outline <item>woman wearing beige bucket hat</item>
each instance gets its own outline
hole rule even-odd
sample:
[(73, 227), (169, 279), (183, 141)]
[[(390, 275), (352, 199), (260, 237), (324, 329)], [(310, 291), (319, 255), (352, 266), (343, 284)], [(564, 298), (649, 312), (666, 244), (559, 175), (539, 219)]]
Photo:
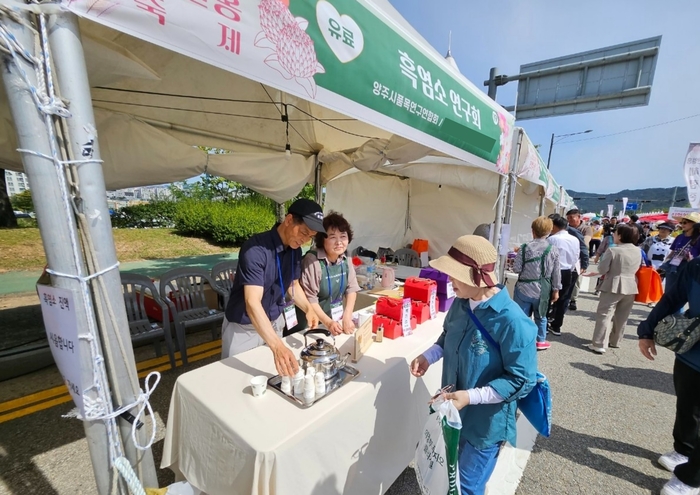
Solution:
[(450, 276), (457, 298), (445, 318), (443, 333), (435, 344), (411, 363), (411, 371), (414, 376), (422, 377), (430, 365), (443, 358), (442, 386), (454, 385), (456, 392), (447, 395), (460, 411), (463, 427), (460, 435), (459, 456), (461, 495), (483, 495), (486, 484), (495, 466), (501, 445), (506, 441), (514, 445), (516, 437), (516, 400), (525, 397), (535, 385), (537, 372), (536, 341), (537, 327), (510, 298), (503, 286), (497, 284), (496, 268), (497, 256), (495, 248), (481, 236), (468, 235), (458, 238), (446, 255), (430, 262), (431, 266)]

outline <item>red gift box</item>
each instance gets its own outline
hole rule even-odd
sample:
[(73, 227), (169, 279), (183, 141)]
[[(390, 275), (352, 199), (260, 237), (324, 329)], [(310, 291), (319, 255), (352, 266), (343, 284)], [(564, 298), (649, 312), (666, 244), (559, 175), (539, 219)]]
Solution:
[(394, 320), (400, 320), (402, 313), (403, 301), (402, 299), (386, 297), (380, 297), (377, 302), (376, 307), (376, 314), (381, 316), (385, 316)]
[[(394, 339), (403, 336), (403, 330), (402, 332), (401, 322), (384, 316), (375, 314), (372, 320), (372, 329), (375, 334), (380, 326), (383, 328), (383, 334), (385, 338)], [(412, 316), (411, 319), (411, 329), (413, 330), (416, 328), (417, 324), (416, 318)]]
[(415, 277), (411, 277), (406, 279), (404, 287), (404, 297), (419, 301), (426, 303), (429, 303), (431, 290), (437, 291), (437, 284), (434, 280), (430, 279)]
[[(412, 301), (411, 308), (411, 312), (412, 316), (416, 318), (418, 324), (422, 324), (426, 321), (430, 320), (430, 307), (428, 303), (417, 301)], [(436, 301), (436, 312), (437, 310), (437, 299)]]
[[(386, 297), (380, 297), (377, 302), (376, 309), (376, 314), (390, 318), (394, 320), (400, 321), (402, 314), (403, 300), (401, 299)], [(417, 324), (421, 324), (430, 319), (430, 311), (429, 304), (419, 301), (411, 301), (411, 315), (416, 318)], [(438, 302), (436, 298), (436, 310), (437, 312)]]

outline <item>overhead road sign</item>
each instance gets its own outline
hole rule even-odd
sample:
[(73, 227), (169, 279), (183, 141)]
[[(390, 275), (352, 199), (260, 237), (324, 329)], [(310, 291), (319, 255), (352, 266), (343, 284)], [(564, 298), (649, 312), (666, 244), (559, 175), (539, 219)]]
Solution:
[(661, 42), (661, 36), (651, 38), (524, 65), (520, 69), (520, 74), (513, 76), (498, 76), (497, 85), (518, 80), (518, 97), (516, 106), (505, 108), (510, 111), (516, 110), (516, 119), (521, 120), (648, 105)]

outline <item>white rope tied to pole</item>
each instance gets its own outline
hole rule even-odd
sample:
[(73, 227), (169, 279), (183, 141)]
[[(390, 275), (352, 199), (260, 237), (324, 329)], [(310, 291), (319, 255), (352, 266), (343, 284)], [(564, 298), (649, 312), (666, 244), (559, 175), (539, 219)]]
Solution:
[(146, 493), (128, 460), (122, 456), (114, 460), (114, 465), (126, 482), (133, 495), (146, 495)]
[(48, 268), (46, 268), (46, 272), (52, 275), (59, 277), (67, 278), (77, 280), (82, 282), (86, 282), (101, 276), (110, 271), (118, 268), (120, 264), (119, 261), (113, 265), (97, 272), (90, 274), (86, 276), (82, 276), (70, 274), (61, 273)]
[[(12, 33), (7, 30), (4, 26), (0, 26), (0, 40), (4, 46), (5, 51), (9, 51), (15, 63), (37, 106), (42, 113), (49, 115), (54, 115), (66, 118), (70, 118), (71, 114), (60, 99), (57, 99), (53, 94), (53, 83), (49, 80), (49, 95), (41, 88), (46, 81), (46, 77), (44, 73), (41, 69), (43, 65), (49, 66), (45, 55), (43, 60), (34, 56), (26, 49), (22, 46)], [(17, 59), (18, 55), (33, 63), (39, 84), (39, 88), (31, 84), (26, 73)], [(5, 14), (8, 7), (2, 6), (0, 13)], [(50, 68), (48, 68), (46, 73), (51, 74)]]
[[(109, 390), (109, 384), (105, 367), (105, 360), (99, 347), (98, 333), (89, 282), (118, 267), (118, 263), (91, 274), (84, 275), (80, 247), (72, 234), (70, 242), (77, 275), (48, 270), (52, 275), (78, 280), (83, 303), (87, 314), (88, 333), (79, 337), (87, 341), (93, 363), (93, 384), (83, 390), (86, 421), (104, 421), (108, 439), (109, 457), (113, 467), (120, 473), (134, 495), (146, 495), (128, 460), (125, 458), (116, 418), (125, 412), (140, 405), (140, 409), (132, 425), (132, 439), (136, 448), (140, 450), (148, 450), (155, 439), (156, 429), (155, 416), (148, 400), (160, 381), (160, 373), (152, 373), (147, 377), (145, 387), (133, 403), (121, 407), (115, 412)], [(7, 6), (0, 6), (0, 51), (8, 53), (39, 111), (43, 114), (51, 156), (31, 150), (17, 150), (23, 153), (35, 155), (52, 162), (57, 176), (63, 207), (71, 232), (76, 233), (77, 229), (66, 181), (67, 165), (78, 165), (88, 163), (101, 163), (101, 160), (88, 159), (65, 161), (59, 153), (58, 139), (53, 117), (68, 118), (72, 115), (55, 91), (48, 38), (46, 16), (38, 14), (39, 32), (22, 18), (17, 16)], [(41, 56), (34, 56), (21, 44), (10, 30), (1, 22), (5, 19), (19, 22), (33, 32), (36, 50)], [(147, 408), (151, 416), (152, 434), (148, 444), (142, 447), (136, 440), (136, 426)], [(20, 57), (33, 66), (37, 82), (36, 86), (32, 84), (20, 61)], [(155, 375), (155, 381), (151, 386), (151, 379)]]
[[(59, 160), (58, 163), (64, 166), (76, 165), (80, 165), (92, 163), (97, 163), (101, 164), (105, 162), (100, 159), (82, 159), (80, 160)], [(19, 148), (16, 150), (20, 153), (28, 154), (40, 157), (53, 162), (54, 161), (54, 157), (41, 153), (31, 150)]]
[[(146, 450), (150, 448), (155, 440), (157, 426), (154, 413), (149, 399), (151, 395), (155, 390), (160, 382), (161, 376), (159, 372), (153, 371), (147, 376), (144, 383), (145, 390), (140, 390), (140, 394), (133, 403), (121, 407), (115, 411), (109, 412), (107, 406), (99, 399), (93, 400), (86, 396), (83, 397), (84, 402), (85, 414), (84, 418), (78, 418), (90, 421), (105, 420), (116, 418), (135, 407), (141, 406), (133, 422), (131, 432), (132, 440), (136, 448), (140, 450)], [(147, 444), (141, 446), (136, 437), (137, 425), (146, 408), (151, 418), (151, 436)], [(155, 378), (155, 382), (151, 385), (151, 378)]]

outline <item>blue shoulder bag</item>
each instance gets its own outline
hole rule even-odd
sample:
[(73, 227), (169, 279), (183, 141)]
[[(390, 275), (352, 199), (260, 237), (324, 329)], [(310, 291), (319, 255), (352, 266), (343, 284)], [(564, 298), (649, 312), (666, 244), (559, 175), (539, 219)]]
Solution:
[[(522, 413), (539, 433), (546, 437), (550, 437), (552, 420), (551, 414), (552, 404), (550, 387), (546, 376), (537, 370), (536, 376), (537, 380), (535, 386), (527, 396), (518, 400), (517, 403), (518, 407)], [(486, 340), (500, 352), (500, 346), (490, 335), (486, 330), (473, 312), (469, 309), (469, 313), (472, 320)]]

